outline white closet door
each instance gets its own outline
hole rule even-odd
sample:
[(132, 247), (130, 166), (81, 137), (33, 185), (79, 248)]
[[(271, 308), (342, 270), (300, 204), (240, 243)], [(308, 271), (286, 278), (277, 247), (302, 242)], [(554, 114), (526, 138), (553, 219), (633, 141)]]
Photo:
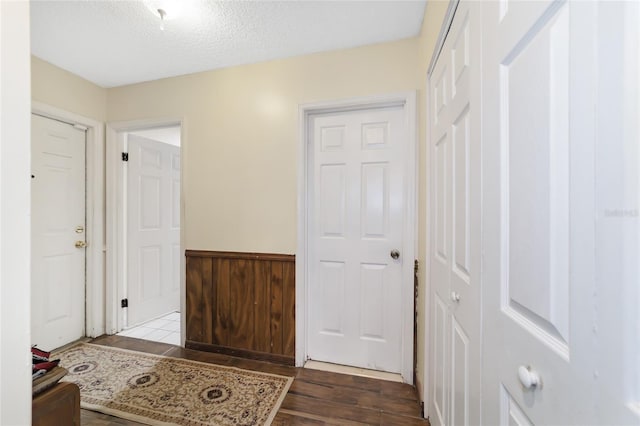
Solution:
[(430, 419), (434, 425), (456, 425), (477, 424), (480, 419), (480, 358), (481, 336), (480, 305), (481, 296), (480, 277), (480, 154), (481, 147), (480, 96), (480, 44), (481, 38), (479, 4), (472, 2), (460, 2), (447, 38), (430, 79), (430, 185), (430, 256), (428, 268), (431, 291), (431, 357), (432, 387), (429, 404)]
[(593, 341), (594, 249), (594, 127), (589, 124), (594, 122), (594, 2), (494, 2), (484, 4), (483, 131), (483, 321), (484, 325), (483, 378), (483, 424), (590, 424), (596, 419), (593, 404), (595, 361)]
[[(637, 424), (640, 420), (640, 376), (638, 372), (639, 324), (638, 250), (640, 238), (638, 222), (638, 149), (640, 90), (640, 31), (638, 27), (640, 8), (637, 2), (507, 1), (482, 3), (478, 9), (461, 2), (430, 81), (430, 273), (432, 313), (430, 419), (435, 424), (531, 425), (536, 424)], [(469, 79), (470, 179), (469, 259), (471, 284), (479, 266), (483, 290), (475, 295), (481, 305), (482, 345), (467, 334), (468, 359), (457, 355), (458, 328), (468, 332), (460, 274), (457, 210), (467, 195), (459, 185), (456, 146), (460, 107), (455, 100), (461, 91), (456, 57), (467, 57), (455, 46), (465, 19), (471, 29), (469, 44), (481, 40), (471, 51), (469, 67), (474, 75)], [(468, 398), (458, 385), (460, 364), (470, 367), (463, 384), (473, 391), (474, 348), (482, 347), (480, 421), (471, 390)], [(481, 126), (474, 126), (474, 83), (481, 82)], [(480, 133), (480, 169), (474, 167), (473, 140)], [(481, 260), (474, 264), (475, 242), (480, 241)], [(474, 69), (473, 53), (480, 51), (482, 66)], [(480, 181), (480, 204), (474, 196), (474, 180)], [(473, 33), (477, 15), (482, 25), (481, 34)], [(473, 234), (479, 222), (482, 234)]]

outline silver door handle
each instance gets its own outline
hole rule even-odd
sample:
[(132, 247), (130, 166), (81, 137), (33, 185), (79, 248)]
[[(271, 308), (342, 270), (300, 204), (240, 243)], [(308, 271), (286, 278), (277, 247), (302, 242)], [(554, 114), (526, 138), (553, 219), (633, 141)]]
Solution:
[(396, 260), (400, 257), (400, 253), (397, 249), (393, 249), (392, 251), (391, 249), (390, 255), (392, 259)]

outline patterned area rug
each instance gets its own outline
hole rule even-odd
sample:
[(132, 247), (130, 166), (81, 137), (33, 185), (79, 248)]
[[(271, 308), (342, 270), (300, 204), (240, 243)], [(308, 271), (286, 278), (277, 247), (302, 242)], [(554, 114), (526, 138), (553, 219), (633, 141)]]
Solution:
[(61, 360), (60, 365), (68, 369), (68, 375), (62, 380), (76, 383), (80, 388), (82, 408), (97, 411), (114, 416), (152, 425), (270, 425), (294, 378), (181, 359), (148, 354), (92, 344), (81, 343), (54, 355)]

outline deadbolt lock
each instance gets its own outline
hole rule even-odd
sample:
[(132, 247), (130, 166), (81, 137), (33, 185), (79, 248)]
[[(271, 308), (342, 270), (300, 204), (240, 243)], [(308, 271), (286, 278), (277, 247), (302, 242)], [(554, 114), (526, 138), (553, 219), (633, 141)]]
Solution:
[(75, 232), (79, 234), (84, 232), (84, 227), (80, 225), (76, 227)]

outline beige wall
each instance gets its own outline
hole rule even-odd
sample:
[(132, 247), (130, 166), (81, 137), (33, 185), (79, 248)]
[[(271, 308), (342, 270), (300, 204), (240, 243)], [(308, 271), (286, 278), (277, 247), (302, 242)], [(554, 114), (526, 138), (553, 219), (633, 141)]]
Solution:
[(110, 89), (108, 93), (107, 114), (109, 122), (150, 118), (179, 117), (184, 119), (186, 134), (183, 143), (183, 180), (185, 211), (184, 225), (186, 249), (195, 249), (256, 252), (296, 253), (297, 206), (298, 106), (303, 103), (418, 89), (416, 79), (418, 38), (395, 42), (317, 54), (224, 69)]
[(419, 163), (419, 200), (418, 204), (419, 212), (419, 233), (418, 237), (419, 247), (418, 253), (420, 265), (419, 273), (418, 308), (418, 348), (417, 359), (418, 370), (416, 375), (418, 379), (417, 387), (422, 400), (424, 400), (425, 392), (424, 374), (427, 367), (427, 361), (425, 351), (425, 343), (428, 338), (426, 326), (425, 299), (427, 292), (425, 275), (428, 270), (426, 255), (427, 238), (426, 225), (427, 201), (426, 197), (427, 185), (427, 114), (426, 108), (427, 102), (427, 71), (449, 2), (432, 0), (427, 2), (421, 33), (418, 38), (418, 57), (417, 78), (419, 90), (419, 105), (418, 132), (420, 144)]
[(217, 70), (105, 90), (37, 58), (32, 58), (32, 99), (101, 121), (124, 121), (141, 119), (180, 118), (185, 122), (185, 137), (183, 143), (183, 197), (185, 205), (184, 229), (186, 249), (261, 252), (296, 253), (297, 206), (298, 106), (303, 103), (412, 90), (418, 90), (419, 158), (419, 256), (421, 271), (419, 278), (418, 365), (418, 388), (421, 393), (425, 368), (424, 350), (426, 337), (424, 304), (426, 260), (426, 74), (448, 2), (432, 0), (428, 2), (420, 37), (400, 41)]
[(40, 102), (89, 118), (102, 122), (106, 121), (106, 102), (107, 90), (100, 87), (78, 76), (53, 65), (36, 57), (31, 56), (31, 69), (32, 77), (31, 82), (32, 100)]

